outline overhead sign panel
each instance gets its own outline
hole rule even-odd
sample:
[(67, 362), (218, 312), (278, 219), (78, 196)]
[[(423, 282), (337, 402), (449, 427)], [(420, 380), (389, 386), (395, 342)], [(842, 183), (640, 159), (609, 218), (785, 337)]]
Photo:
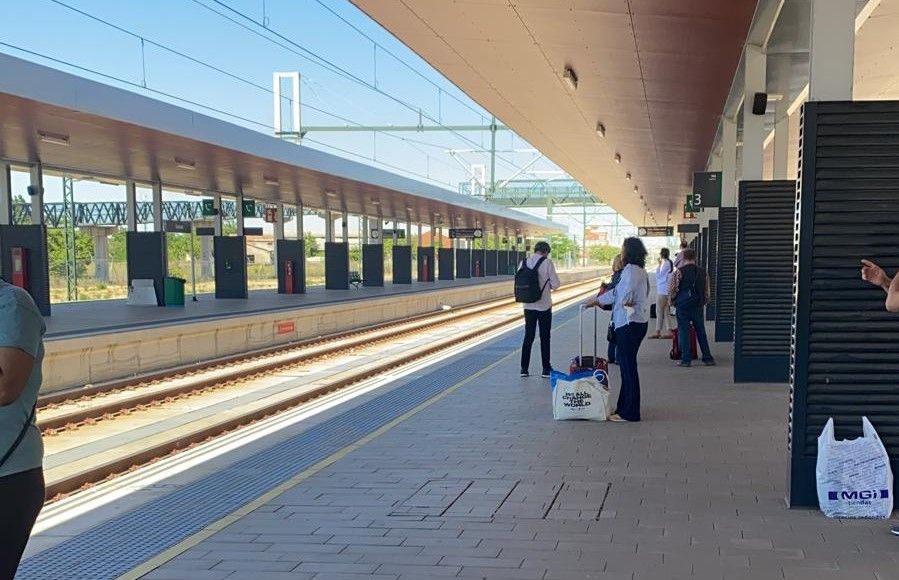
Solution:
[(679, 224), (677, 228), (678, 233), (700, 233), (700, 225), (697, 223), (691, 223), (689, 224)]
[(483, 238), (483, 230), (480, 228), (450, 228), (449, 232), (449, 236), (451, 239), (460, 238), (465, 238), (478, 239)]
[(168, 233), (191, 233), (192, 229), (192, 223), (189, 221), (184, 221), (166, 220), (164, 223), (164, 231)]
[[(405, 239), (405, 229), (382, 229), (381, 233), (385, 239), (391, 238), (395, 235), (397, 239)], [(374, 236), (374, 232), (377, 230), (373, 230), (373, 238)]]
[(694, 211), (705, 208), (720, 207), (721, 203), (722, 181), (722, 172), (717, 171), (715, 172), (695, 172), (693, 176), (693, 189), (692, 198)]
[(644, 226), (638, 228), (638, 237), (666, 237), (675, 235), (673, 226)]

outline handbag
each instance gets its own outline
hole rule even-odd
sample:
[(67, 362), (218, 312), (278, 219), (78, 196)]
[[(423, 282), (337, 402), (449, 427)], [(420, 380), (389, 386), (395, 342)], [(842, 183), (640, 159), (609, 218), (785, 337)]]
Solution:
[(607, 331), (607, 342), (612, 343), (616, 341), (614, 325), (610, 324)]

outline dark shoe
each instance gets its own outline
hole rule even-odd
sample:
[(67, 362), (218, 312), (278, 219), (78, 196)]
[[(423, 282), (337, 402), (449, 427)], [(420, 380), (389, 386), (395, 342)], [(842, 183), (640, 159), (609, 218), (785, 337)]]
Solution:
[(524, 369), (521, 369), (520, 373), (520, 377), (528, 377), (529, 375), (529, 374), (528, 370)]
[(679, 367), (683, 367), (687, 368), (691, 367), (691, 363), (689, 362), (678, 361), (674, 364)]
[(550, 378), (552, 371), (552, 369), (544, 369), (542, 372), (541, 377), (544, 378)]
[(716, 366), (716, 363), (714, 359), (709, 359), (711, 360), (704, 360), (703, 363), (706, 366)]

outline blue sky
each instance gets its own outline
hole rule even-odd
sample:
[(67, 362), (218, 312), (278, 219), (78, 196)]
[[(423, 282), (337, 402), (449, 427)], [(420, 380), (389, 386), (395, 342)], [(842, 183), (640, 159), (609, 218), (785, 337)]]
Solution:
[[(345, 0), (64, 0), (0, 0), (5, 23), (16, 23), (0, 29), (0, 51), (113, 84), (268, 133), (272, 122), (271, 74), (275, 71), (300, 71), (302, 78), (303, 125), (345, 125), (334, 114), (361, 124), (418, 124), (418, 111), (445, 124), (489, 123), (489, 114), (373, 21)], [(311, 133), (304, 144), (372, 164), (371, 157), (397, 171), (453, 189), (468, 176), (444, 150), (473, 148), (489, 144), (489, 133), (402, 133), (393, 135), (365, 133)], [(499, 133), (498, 148), (503, 150), (497, 163), (497, 180), (505, 178), (533, 158), (534, 153), (510, 152), (531, 147), (511, 132)], [(7, 44), (119, 78), (120, 82), (16, 50)], [(152, 44), (156, 42), (246, 80), (236, 80)], [(378, 93), (316, 61), (324, 59), (390, 96)], [(465, 163), (490, 165), (487, 153), (465, 153)], [(61, 2), (133, 33), (121, 32), (65, 7)], [(533, 167), (538, 170), (558, 169), (545, 159)], [(277, 33), (310, 51), (306, 52), (273, 34)], [(160, 92), (192, 101), (198, 105), (163, 96)], [(408, 107), (394, 101), (391, 96), (408, 103)], [(140, 88), (145, 81), (150, 90)]]

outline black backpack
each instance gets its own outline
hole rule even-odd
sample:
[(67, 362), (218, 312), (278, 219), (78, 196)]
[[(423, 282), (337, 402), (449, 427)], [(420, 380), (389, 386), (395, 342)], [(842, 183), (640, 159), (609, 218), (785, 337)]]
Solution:
[(516, 302), (525, 303), (534, 303), (541, 299), (545, 286), (541, 287), (539, 281), (538, 269), (546, 259), (545, 255), (538, 260), (533, 268), (528, 268), (526, 260), (522, 261), (520, 269), (516, 272), (514, 282), (514, 294)]

